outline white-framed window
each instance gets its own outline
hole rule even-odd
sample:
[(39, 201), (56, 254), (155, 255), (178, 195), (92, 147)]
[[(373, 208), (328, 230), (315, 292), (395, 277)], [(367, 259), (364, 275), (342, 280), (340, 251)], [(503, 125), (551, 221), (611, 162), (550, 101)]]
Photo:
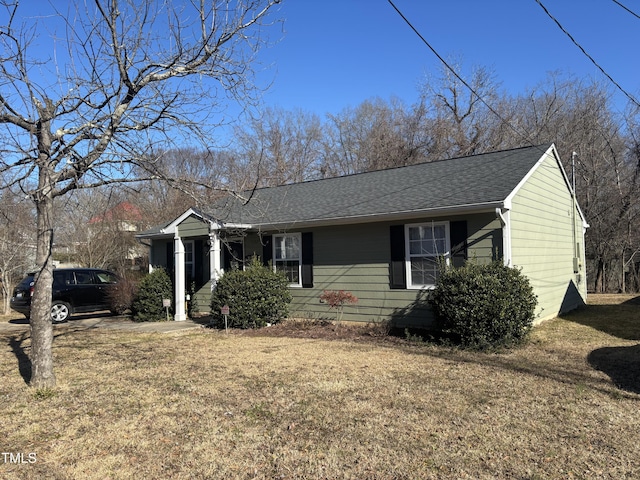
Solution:
[(184, 261), (185, 265), (185, 273), (188, 279), (193, 279), (195, 276), (195, 264), (194, 257), (195, 253), (194, 242), (193, 240), (185, 240), (183, 241), (185, 253)]
[(439, 264), (443, 259), (448, 266), (450, 257), (450, 245), (449, 222), (431, 222), (427, 223), (405, 225), (406, 260), (407, 286), (411, 288), (434, 288), (439, 272)]
[(291, 286), (302, 286), (301, 275), (302, 254), (301, 241), (301, 233), (293, 234), (281, 234), (273, 235), (273, 259), (274, 269), (284, 273), (289, 280)]

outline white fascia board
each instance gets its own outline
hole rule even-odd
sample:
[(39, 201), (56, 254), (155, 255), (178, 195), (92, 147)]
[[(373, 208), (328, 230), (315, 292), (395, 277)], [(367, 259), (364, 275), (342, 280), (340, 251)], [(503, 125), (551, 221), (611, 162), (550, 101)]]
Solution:
[(255, 226), (251, 224), (236, 223), (230, 222), (231, 223), (215, 222), (211, 222), (211, 226), (212, 230), (238, 229), (241, 230), (249, 230), (255, 228)]
[[(560, 171), (567, 189), (571, 196), (575, 196), (575, 193), (572, 188), (571, 183), (561, 162), (555, 144), (551, 144), (549, 148), (544, 152), (536, 163), (507, 197), (504, 202), (504, 208), (511, 210), (512, 201), (515, 196), (522, 187), (530, 178), (545, 160), (550, 157), (555, 161)], [(584, 228), (588, 228), (588, 224), (580, 207), (576, 200), (575, 204), (579, 213)]]
[(202, 219), (202, 215), (195, 211), (195, 210), (191, 208), (178, 217), (163, 229), (162, 228), (161, 233), (166, 234), (175, 234), (176, 227), (181, 223), (187, 218), (192, 215), (195, 215)]

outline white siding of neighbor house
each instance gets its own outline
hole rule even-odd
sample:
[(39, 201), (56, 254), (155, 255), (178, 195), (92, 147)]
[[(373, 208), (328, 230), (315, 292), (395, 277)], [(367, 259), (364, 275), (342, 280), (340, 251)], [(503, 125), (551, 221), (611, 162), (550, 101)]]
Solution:
[[(511, 227), (512, 260), (513, 266), (522, 268), (522, 272), (529, 278), (538, 297), (537, 321), (556, 316), (559, 312), (569, 310), (582, 304), (586, 298), (586, 280), (585, 275), (583, 226), (582, 219), (569, 189), (566, 178), (555, 156), (549, 151), (530, 177), (517, 191), (512, 200), (512, 207), (510, 215)], [(579, 259), (579, 272), (574, 274), (574, 258), (577, 254)]]

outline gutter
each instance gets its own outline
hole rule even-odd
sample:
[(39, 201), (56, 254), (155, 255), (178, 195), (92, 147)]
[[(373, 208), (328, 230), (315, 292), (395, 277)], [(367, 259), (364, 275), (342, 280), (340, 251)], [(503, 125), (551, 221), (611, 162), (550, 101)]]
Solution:
[(489, 213), (503, 206), (503, 201), (490, 202), (446, 207), (429, 208), (418, 210), (409, 210), (380, 214), (358, 215), (340, 217), (318, 218), (301, 221), (279, 222), (271, 223), (267, 222), (263, 223), (255, 223), (251, 225), (254, 229), (263, 230), (288, 230), (294, 228), (317, 227), (341, 225), (370, 223), (381, 221), (396, 221), (420, 218), (421, 217), (440, 217), (454, 215), (461, 215), (469, 213)]

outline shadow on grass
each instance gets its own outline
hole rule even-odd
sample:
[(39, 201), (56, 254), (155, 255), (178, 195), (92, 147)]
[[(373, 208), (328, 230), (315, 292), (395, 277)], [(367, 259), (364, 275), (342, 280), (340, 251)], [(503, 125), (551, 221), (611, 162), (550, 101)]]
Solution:
[(640, 341), (640, 296), (618, 304), (595, 304), (589, 305), (561, 316), (568, 321), (572, 322), (598, 330), (609, 335), (626, 340), (636, 340)]
[(604, 373), (610, 377), (612, 382), (620, 389), (634, 393), (640, 394), (640, 345), (633, 346), (607, 347), (594, 350), (588, 356), (588, 362), (594, 368)]
[(18, 362), (19, 372), (26, 384), (30, 383), (32, 375), (32, 365), (29, 356), (26, 352), (23, 344), (29, 336), (27, 333), (23, 333), (15, 336), (9, 339), (9, 345)]
[[(640, 295), (623, 302), (610, 304), (602, 303), (589, 305), (576, 311), (563, 316), (567, 320), (594, 329), (623, 340), (640, 341)], [(634, 393), (640, 393), (640, 345), (633, 346), (621, 346), (605, 347), (594, 350), (587, 356), (587, 361), (593, 368), (606, 374), (617, 388)]]

